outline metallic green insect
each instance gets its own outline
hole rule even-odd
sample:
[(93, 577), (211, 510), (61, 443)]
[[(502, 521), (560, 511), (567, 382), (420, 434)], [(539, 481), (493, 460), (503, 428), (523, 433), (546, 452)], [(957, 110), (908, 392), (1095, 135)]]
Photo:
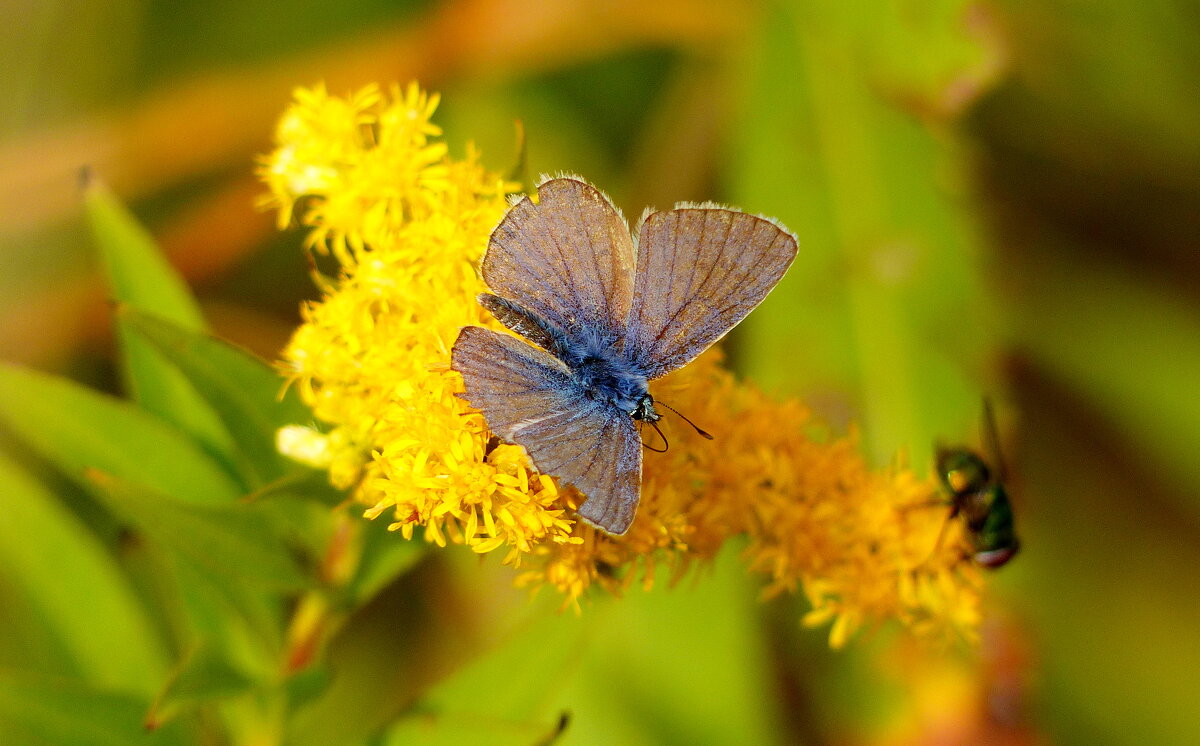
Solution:
[(979, 454), (963, 446), (948, 448), (938, 447), (936, 451), (936, 468), (941, 482), (951, 499), (951, 511), (948, 520), (961, 516), (966, 526), (968, 539), (972, 546), (974, 562), (993, 570), (1004, 565), (1017, 553), (1019, 546), (1014, 527), (1013, 511), (1004, 484), (1004, 470), (998, 445), (993, 412), (989, 401), (984, 401), (984, 441), (997, 467), (994, 471)]

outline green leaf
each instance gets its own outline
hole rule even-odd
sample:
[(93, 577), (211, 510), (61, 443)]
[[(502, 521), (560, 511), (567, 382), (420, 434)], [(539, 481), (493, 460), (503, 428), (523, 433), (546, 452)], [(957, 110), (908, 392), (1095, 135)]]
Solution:
[(118, 319), (177, 368), (213, 409), (236, 442), (239, 455), (237, 462), (251, 486), (261, 486), (297, 468), (278, 454), (275, 445), (276, 432), (282, 425), (311, 421), (312, 415), (291, 388), (283, 392), (283, 381), (277, 372), (255, 356), (226, 342), (129, 307), (122, 307), (118, 312)]
[(284, 692), (287, 698), (289, 710), (297, 710), (314, 700), (327, 690), (333, 678), (333, 674), (328, 667), (319, 663), (314, 663), (286, 679), (284, 683)]
[[(584, 612), (589, 625), (586, 646), (559, 651), (566, 664), (572, 652), (580, 656), (578, 669), (564, 668), (561, 684), (550, 691), (545, 703), (573, 711), (569, 742), (724, 743), (756, 744), (778, 742), (772, 707), (779, 695), (771, 672), (769, 653), (762, 638), (756, 584), (747, 581), (745, 568), (734, 547), (727, 546), (702, 575), (668, 589), (665, 568), (658, 571), (659, 584), (649, 593), (630, 591), (626, 597)], [(519, 668), (512, 675), (525, 676)]]
[[(202, 315), (185, 282), (163, 256), (152, 238), (125, 207), (98, 181), (90, 180), (85, 186), (85, 207), (113, 299), (117, 302), (159, 315), (188, 330), (199, 332), (206, 328)], [(235, 451), (232, 440), (215, 415), (180, 372), (142, 339), (134, 337), (122, 322), (117, 322), (117, 336), (120, 344), (122, 375), (131, 397), (149, 411), (178, 426), (202, 443), (210, 452), (228, 460)]]
[(207, 328), (199, 306), (179, 273), (166, 261), (153, 238), (99, 180), (89, 177), (84, 186), (85, 208), (115, 300), (157, 314), (193, 331), (200, 331)]
[(140, 698), (37, 675), (0, 671), (0, 743), (28, 746), (58, 746), (65, 744), (84, 746), (128, 746), (135, 744), (169, 745), (192, 743), (181, 727), (168, 727), (158, 731), (147, 730), (144, 723), (146, 701)]
[[(767, 3), (743, 76), (742, 106), (730, 160), (733, 201), (753, 210), (776, 216), (798, 233), (801, 252), (781, 284), (735, 333), (737, 361), (763, 386), (829, 402), (823, 415), (844, 417), (845, 410), (861, 412), (864, 447), (878, 463), (890, 462), (898, 448), (917, 449), (915, 459), (928, 458), (928, 443), (961, 431), (965, 413), (977, 412), (981, 391), (968, 372), (980, 369), (990, 342), (983, 317), (988, 306), (978, 278), (978, 245), (970, 214), (945, 185), (967, 166), (944, 133), (901, 111), (901, 102), (939, 100), (942, 88), (969, 70), (983, 52), (961, 29), (962, 0), (954, 0), (922, 14), (922, 22), (897, 25), (886, 10), (851, 4)], [(781, 339), (804, 351), (803, 366), (778, 353)], [(913, 61), (914, 44), (928, 53)]]
[(228, 659), (211, 645), (202, 643), (193, 647), (179, 664), (153, 705), (146, 721), (158, 727), (174, 719), (181, 713), (212, 702), (247, 692), (254, 686), (254, 681), (229, 663)]
[(186, 628), (180, 630), (180, 649), (188, 649), (198, 644), (204, 644), (225, 658), (229, 665), (259, 681), (271, 681), (277, 676), (284, 644), (284, 627), (287, 602), (281, 594), (264, 593), (260, 583), (225, 573), (214, 573), (209, 566), (197, 563), (188, 555), (164, 547), (159, 550), (169, 556), (163, 566), (177, 594), (174, 599), (186, 618)]
[(237, 496), (241, 489), (213, 459), (175, 429), (125, 401), (90, 390), (70, 380), (0, 363), (0, 417), (23, 441), (73, 479), (80, 479), (85, 469), (92, 468), (192, 503), (227, 503)]
[[(49, 638), (65, 652), (73, 675), (89, 685), (149, 695), (167, 669), (164, 649), (130, 585), (100, 542), (46, 490), (21, 468), (0, 453), (0, 481), (4, 486), (4, 507), (0, 514), (0, 585), (6, 589), (5, 612), (10, 620), (22, 608), (29, 608), (38, 622), (35, 641), (24, 641), (9, 628), (0, 646), (38, 646)], [(38, 670), (55, 670), (42, 660)]]
[(188, 559), (195, 566), (206, 569), (216, 577), (248, 582), (267, 589), (282, 591), (298, 590), (311, 584), (293, 560), (287, 545), (271, 531), (269, 522), (251, 507), (243, 504), (221, 505), (199, 505), (178, 500), (155, 490), (94, 469), (87, 472), (88, 479), (113, 512), (124, 517), (152, 540)]
[[(570, 653), (585, 647), (591, 621), (556, 613), (548, 603), (533, 608), (528, 623), (494, 649), (485, 650), (422, 695), (417, 711), (448, 716), (469, 713), (520, 722), (547, 716), (547, 694), (561, 688), (575, 663)], [(491, 692), (484, 702), (477, 694), (486, 691)], [(505, 681), (505, 686), (495, 687), (494, 682)]]
[(332, 516), (347, 499), (346, 493), (331, 486), (326, 473), (313, 471), (301, 466), (301, 470), (276, 480), (245, 496), (241, 502), (252, 506), (270, 522), (275, 533), (285, 538), (307, 566), (317, 566), (328, 550), (341, 522)]
[(488, 616), (488, 634), (461, 667), (423, 692), (412, 712), (389, 728), (387, 744), (537, 743), (553, 734), (555, 720), (566, 711), (571, 717), (563, 743), (771, 743), (775, 730), (769, 660), (761, 638), (760, 608), (736, 551), (727, 551), (717, 558), (704, 578), (667, 589), (666, 572), (658, 573), (662, 584), (649, 593), (631, 591), (626, 597), (590, 604), (582, 616), (554, 611), (561, 600), (548, 595), (526, 606), (524, 618), (509, 627), (494, 613)]

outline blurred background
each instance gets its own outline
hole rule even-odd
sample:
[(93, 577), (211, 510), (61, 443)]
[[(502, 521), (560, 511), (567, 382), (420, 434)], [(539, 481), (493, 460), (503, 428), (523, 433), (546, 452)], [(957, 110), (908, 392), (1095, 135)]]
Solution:
[[(783, 283), (726, 345), (737, 371), (780, 396), (799, 396), (840, 432), (857, 422), (868, 454), (882, 466), (901, 456), (925, 472), (935, 441), (978, 446), (982, 397), (994, 400), (1023, 551), (993, 580), (980, 650), (927, 651), (884, 629), (832, 654), (822, 632), (800, 629), (803, 598), (757, 603), (757, 582), (740, 571), (735, 550), (677, 588), (593, 603), (582, 616), (529, 613), (558, 603), (509, 590), (510, 572), (449, 551), (396, 581), (330, 644), (333, 684), (296, 714), (295, 743), (538, 742), (566, 710), (571, 712), (561, 743), (1200, 743), (1200, 393), (1200, 5), (1185, 1), (1054, 3), (890, 0), (882, 3), (581, 0), (536, 3), (499, 0), (288, 2), (81, 0), (8, 0), (0, 15), (0, 358), (115, 391), (110, 314), (81, 207), (78, 170), (87, 164), (138, 214), (198, 294), (207, 318), (221, 334), (273, 360), (297, 323), (300, 300), (315, 297), (296, 231), (277, 233), (252, 170), (295, 86), (325, 82), (332, 93), (414, 79), (444, 97), (437, 117), (455, 154), (476, 142), (492, 170), (507, 171), (516, 160), (514, 120), (525, 123), (531, 172), (578, 172), (608, 192), (629, 216), (684, 200), (717, 200), (778, 218), (800, 237), (801, 256)], [(71, 665), (28, 607), (28, 579), (0, 566), (0, 672), (33, 669), (70, 680)], [(91, 505), (10, 437), (3, 450), (64, 506), (64, 520), (92, 523)], [(39, 704), (0, 692), (0, 719)], [(58, 551), (46, 534), (21, 537), (51, 557)], [(513, 700), (528, 718), (497, 715), (496, 702)], [(144, 737), (196, 742), (184, 728)]]

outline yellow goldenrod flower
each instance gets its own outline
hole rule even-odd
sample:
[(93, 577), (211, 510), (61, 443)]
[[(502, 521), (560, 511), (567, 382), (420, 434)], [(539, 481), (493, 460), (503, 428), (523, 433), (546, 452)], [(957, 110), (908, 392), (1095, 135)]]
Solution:
[(451, 158), (431, 117), (439, 100), (413, 85), (384, 94), (374, 85), (341, 99), (319, 87), (300, 91), (277, 127), (277, 147), (260, 169), (282, 225), (295, 220), (307, 228), (309, 247), (336, 256), (341, 272), (323, 288), (323, 299), (302, 309), (304, 320), (285, 352), (287, 371), (325, 431), (288, 427), (278, 438), (281, 452), (329, 470), (333, 484), (350, 489), (371, 518), (389, 514), (392, 529), (411, 539), (419, 526), (428, 542), (464, 544), (480, 554), (503, 551), (505, 563), (523, 568), (516, 581), (529, 587), (553, 586), (573, 605), (588, 588), (597, 584), (617, 594), (638, 580), (648, 587), (661, 564), (676, 578), (695, 561), (711, 558), (732, 537), (745, 536), (748, 566), (769, 578), (765, 594), (802, 590), (813, 603), (806, 624), (831, 624), (830, 643), (838, 647), (861, 625), (895, 617), (924, 635), (972, 634), (978, 622), (980, 574), (968, 561), (957, 522), (937, 541), (948, 511), (935, 506), (936, 485), (901, 467), (874, 472), (865, 465), (853, 436), (818, 440), (805, 434), (813, 423), (801, 403), (775, 401), (725, 371), (716, 350), (654, 384), (653, 395), (684, 411), (718, 436), (714, 443), (677, 428), (670, 451), (645, 460), (641, 505), (627, 535), (612, 538), (575, 519), (579, 496), (537, 471), (522, 448), (494, 439), (481, 415), (461, 400), (462, 379), (449, 368), (451, 346), (463, 325), (504, 329), (475, 302), (485, 288), (477, 270), (491, 231), (507, 210), (506, 194), (517, 188), (483, 168), (473, 148), (461, 159)]

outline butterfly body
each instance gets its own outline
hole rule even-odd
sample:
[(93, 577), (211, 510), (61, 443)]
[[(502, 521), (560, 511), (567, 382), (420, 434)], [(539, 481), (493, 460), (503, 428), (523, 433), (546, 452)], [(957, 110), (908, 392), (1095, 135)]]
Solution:
[(568, 361), (568, 366), (573, 370), (583, 389), (587, 398), (603, 401), (616, 409), (632, 416), (642, 414), (637, 419), (646, 419), (647, 410), (652, 411), (652, 399), (649, 394), (648, 379), (612, 350), (587, 345), (579, 348), (573, 364)]
[(648, 383), (694, 359), (751, 311), (778, 281), (797, 253), (795, 238), (769, 220), (713, 205), (682, 205), (671, 211), (645, 213), (635, 240), (617, 209), (595, 188), (576, 178), (557, 178), (541, 183), (537, 203), (526, 197), (513, 206), (491, 236), (481, 271), (492, 292), (480, 295), (480, 304), (505, 326), (529, 342), (478, 327), (464, 327), (454, 345), (451, 367), (463, 375), (466, 400), (483, 412), (493, 433), (525, 447), (538, 469), (578, 488), (587, 498), (577, 511), (584, 520), (609, 533), (623, 535), (633, 520), (640, 497), (642, 452), (635, 421), (659, 421)]
[(582, 398), (603, 402), (638, 419), (656, 421), (661, 417), (654, 412), (647, 376), (624, 356), (618, 335), (588, 326), (565, 330), (513, 301), (486, 293), (479, 296), (480, 303), (509, 328), (536, 343), (564, 363), (572, 373)]

